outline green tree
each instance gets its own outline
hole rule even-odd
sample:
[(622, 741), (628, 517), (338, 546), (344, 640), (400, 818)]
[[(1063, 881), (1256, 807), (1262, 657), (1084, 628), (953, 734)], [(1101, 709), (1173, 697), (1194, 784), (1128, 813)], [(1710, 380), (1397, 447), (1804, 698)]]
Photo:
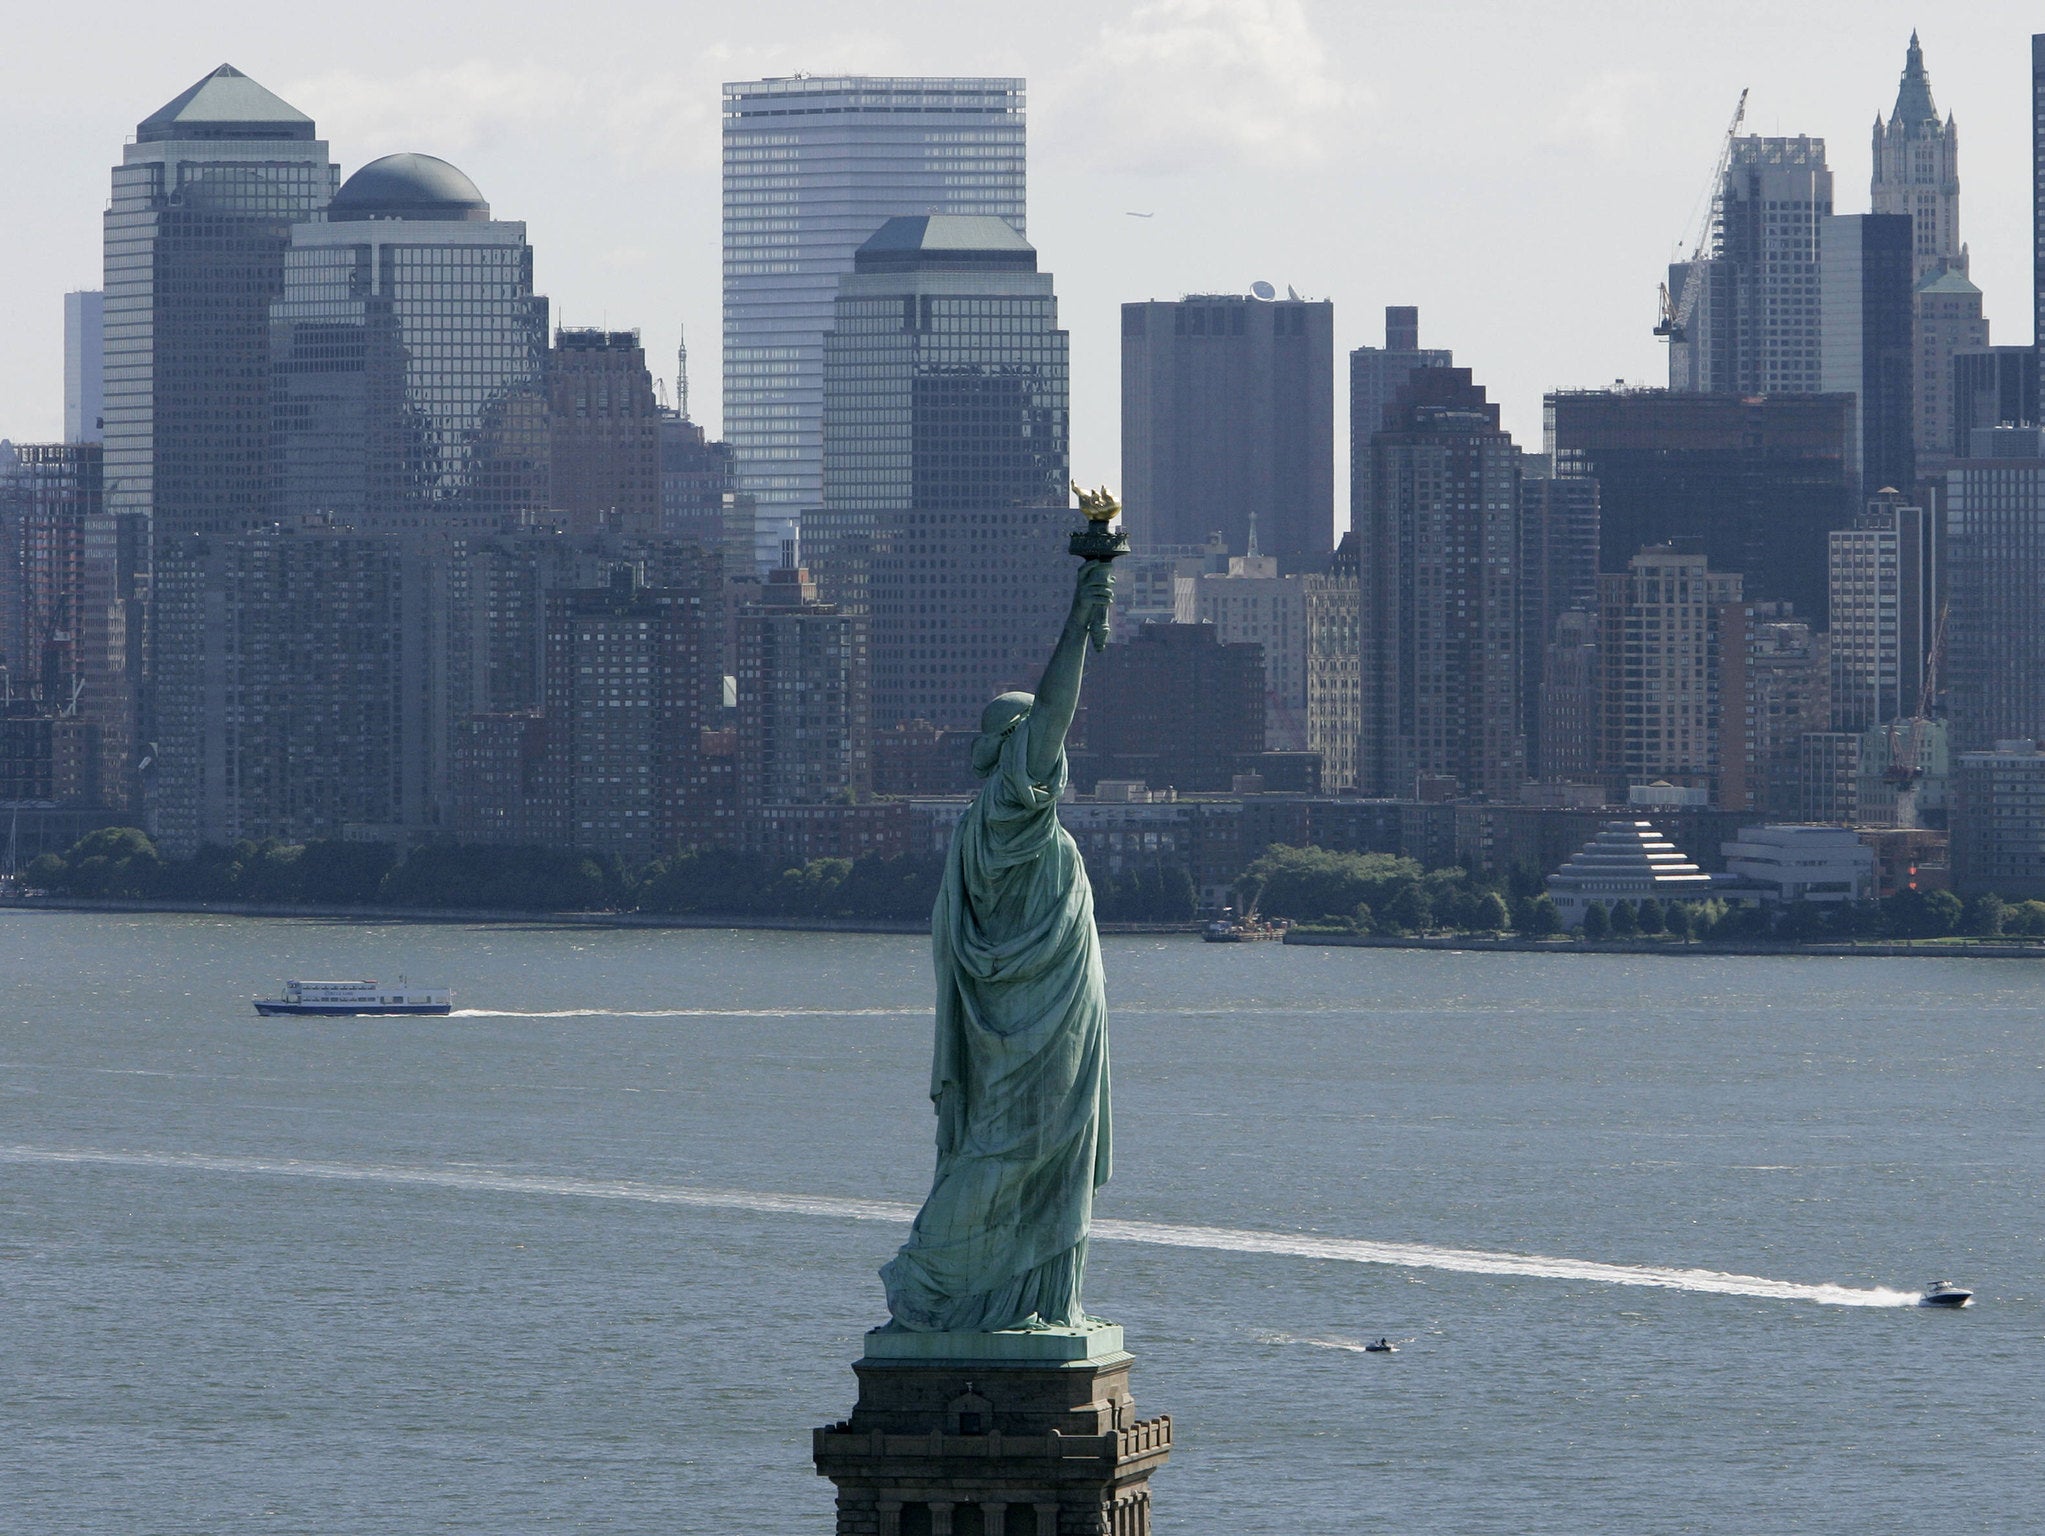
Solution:
[(2010, 908), (1999, 895), (1991, 892), (1978, 896), (1966, 903), (1962, 923), (1963, 931), (1971, 936), (1991, 938), (2001, 935), (2007, 923)]
[(2037, 900), (2027, 900), (2013, 906), (2005, 922), (2005, 933), (2027, 938), (2045, 938), (2045, 903)]
[(1511, 918), (1503, 896), (1495, 891), (1488, 891), (1479, 897), (1472, 927), (1475, 931), (1496, 933), (1504, 931), (1511, 926)]
[(1641, 933), (1651, 935), (1663, 933), (1667, 926), (1664, 905), (1658, 900), (1649, 896), (1639, 903), (1638, 914), (1638, 926)]
[(1377, 931), (1377, 924), (1371, 905), (1366, 902), (1359, 902), (1350, 915), (1349, 924), (1352, 931), (1359, 935), (1369, 935)]
[(1613, 904), (1610, 916), (1610, 929), (1614, 937), (1629, 938), (1636, 936), (1640, 930), (1637, 907), (1631, 901), (1621, 900)]
[(1391, 855), (1343, 853), (1319, 848), (1275, 845), (1253, 862), (1235, 882), (1238, 901), (1244, 910), (1256, 910), (1266, 917), (1309, 920), (1327, 913), (1351, 911), (1359, 901), (1368, 901), (1381, 912), (1400, 886), (1417, 884), (1424, 873), (1416, 861)]
[(1427, 932), (1433, 926), (1433, 914), (1428, 894), (1418, 882), (1409, 882), (1398, 887), (1381, 907), (1373, 908), (1382, 913), (1382, 921), (1395, 926), (1391, 931), (1417, 934)]
[(1686, 942), (1690, 939), (1692, 931), (1692, 903), (1673, 900), (1667, 904), (1664, 921), (1664, 929), (1673, 939)]
[(1580, 932), (1583, 938), (1590, 940), (1603, 940), (1611, 934), (1612, 926), (1605, 904), (1597, 902), (1590, 902), (1586, 906)]
[(131, 898), (157, 895), (162, 884), (165, 866), (150, 838), (140, 829), (129, 827), (99, 828), (78, 841), (65, 855), (62, 881), (49, 888), (85, 897)]
[(1551, 937), (1561, 932), (1563, 927), (1561, 915), (1552, 898), (1544, 893), (1535, 897), (1529, 902), (1525, 919), (1518, 925), (1522, 933), (1536, 937)]
[(396, 862), (396, 852), (389, 844), (332, 840), (313, 840), (303, 846), (295, 867), (296, 884), (294, 894), (296, 899), (309, 902), (342, 905), (365, 905), (377, 902), (383, 882)]
[(1906, 939), (1938, 938), (1950, 934), (1956, 929), (1963, 914), (1962, 904), (1951, 892), (1905, 889), (1887, 898), (1881, 903), (1884, 931), (1891, 936)]

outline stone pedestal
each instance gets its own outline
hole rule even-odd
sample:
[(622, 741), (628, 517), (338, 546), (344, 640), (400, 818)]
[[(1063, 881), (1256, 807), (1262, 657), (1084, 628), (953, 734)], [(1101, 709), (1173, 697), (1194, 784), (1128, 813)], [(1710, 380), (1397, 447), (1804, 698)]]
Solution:
[(968, 1334), (869, 1332), (866, 1355), (854, 1367), (861, 1390), (851, 1419), (813, 1432), (817, 1471), (837, 1485), (837, 1536), (1151, 1536), (1148, 1479), (1171, 1452), (1171, 1419), (1138, 1420), (1127, 1382), (1134, 1357), (1124, 1350), (1120, 1326), (1102, 1323), (1088, 1328)]

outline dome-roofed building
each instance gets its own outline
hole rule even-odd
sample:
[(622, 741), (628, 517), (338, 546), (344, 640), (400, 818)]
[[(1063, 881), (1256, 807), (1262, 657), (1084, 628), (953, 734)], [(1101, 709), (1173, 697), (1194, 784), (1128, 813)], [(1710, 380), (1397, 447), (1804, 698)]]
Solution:
[(343, 183), (327, 208), (329, 222), (399, 219), (444, 222), (484, 222), (490, 219), (490, 206), (468, 175), (436, 156), (412, 153), (387, 155), (361, 167)]
[(1712, 895), (1713, 879), (1645, 821), (1611, 821), (1557, 872), (1547, 877), (1546, 886), (1566, 928), (1580, 928), (1588, 905), (1652, 899), (1663, 902), (1702, 900)]

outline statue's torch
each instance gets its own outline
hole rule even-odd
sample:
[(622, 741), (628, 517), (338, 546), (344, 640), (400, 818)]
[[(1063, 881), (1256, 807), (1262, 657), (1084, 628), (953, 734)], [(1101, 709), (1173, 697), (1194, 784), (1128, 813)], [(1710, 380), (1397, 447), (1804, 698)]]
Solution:
[[(1071, 533), (1068, 549), (1076, 557), (1105, 564), (1131, 550), (1126, 531), (1109, 527), (1122, 511), (1119, 502), (1105, 486), (1089, 492), (1075, 484), (1073, 488), (1086, 521), (1085, 527)], [(1104, 610), (1092, 620), (1090, 635), (1095, 651), (1105, 650), (1109, 639), (1109, 618)]]

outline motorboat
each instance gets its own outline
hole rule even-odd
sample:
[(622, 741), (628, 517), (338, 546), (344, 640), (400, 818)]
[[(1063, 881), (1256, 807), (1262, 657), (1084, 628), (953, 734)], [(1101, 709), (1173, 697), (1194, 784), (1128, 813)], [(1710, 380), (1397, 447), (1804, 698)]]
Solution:
[(1364, 1346), (1365, 1352), (1386, 1354), (1399, 1352), (1398, 1347), (1385, 1338), (1381, 1338), (1376, 1341), (1368, 1343)]
[(1962, 1308), (1972, 1303), (1974, 1292), (1957, 1286), (1946, 1280), (1936, 1280), (1926, 1287), (1919, 1301), (1920, 1306), (1930, 1307)]

